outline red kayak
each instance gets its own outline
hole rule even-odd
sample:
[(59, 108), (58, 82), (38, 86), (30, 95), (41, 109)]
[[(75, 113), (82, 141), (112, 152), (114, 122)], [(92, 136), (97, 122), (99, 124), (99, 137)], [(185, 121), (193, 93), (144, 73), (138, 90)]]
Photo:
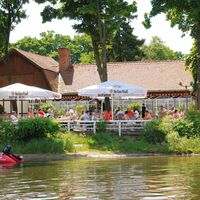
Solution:
[(21, 156), (17, 156), (13, 154), (8, 155), (4, 154), (0, 154), (0, 164), (7, 164), (14, 163), (12, 164), (21, 163), (23, 162), (23, 158)]

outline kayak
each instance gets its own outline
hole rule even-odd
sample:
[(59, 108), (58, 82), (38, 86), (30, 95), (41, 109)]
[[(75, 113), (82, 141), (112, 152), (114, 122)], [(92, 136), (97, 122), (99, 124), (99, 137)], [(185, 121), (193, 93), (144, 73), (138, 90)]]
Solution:
[(0, 164), (6, 164), (15, 163), (13, 164), (18, 163), (22, 163), (23, 162), (23, 158), (20, 156), (19, 156), (12, 154), (8, 155), (4, 154), (0, 154)]

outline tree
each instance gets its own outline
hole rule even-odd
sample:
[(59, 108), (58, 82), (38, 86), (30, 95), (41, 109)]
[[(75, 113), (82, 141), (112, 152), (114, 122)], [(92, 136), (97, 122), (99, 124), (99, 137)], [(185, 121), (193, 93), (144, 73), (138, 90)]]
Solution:
[[(51, 0), (36, 0), (36, 2), (41, 3), (49, 2), (52, 5), (47, 5), (42, 13), (43, 18), (43, 22), (50, 21), (55, 18), (61, 19), (66, 17), (73, 20), (76, 20), (77, 23), (73, 26), (75, 30), (79, 33), (84, 33), (90, 35), (92, 42), (93, 49), (98, 72), (101, 82), (106, 81), (107, 79), (107, 51), (106, 46), (108, 42), (114, 35), (114, 34), (118, 29), (122, 21), (122, 19), (135, 17), (133, 15), (136, 11), (136, 4), (134, 0), (132, 4), (129, 4), (123, 0), (116, 1), (116, 0), (80, 0), (69, 0), (65, 1)], [(106, 101), (106, 108), (110, 107), (108, 101)]]
[(155, 36), (154, 36), (151, 41), (149, 45), (144, 45), (142, 48), (143, 51), (145, 56), (144, 57), (143, 59), (146, 60), (177, 60), (182, 59), (183, 56), (182, 55), (180, 52), (175, 52), (165, 45), (164, 43), (159, 37)]
[(128, 22), (123, 22), (119, 28), (116, 34), (111, 42), (111, 48), (108, 52), (108, 55), (109, 61), (130, 61), (141, 60), (141, 59), (144, 55), (142, 49), (141, 51), (141, 46), (143, 45), (145, 40), (140, 40), (136, 37), (138, 36), (133, 35), (133, 29)]
[[(72, 63), (80, 63), (85, 54), (89, 52), (92, 52), (92, 46), (90, 37), (88, 35), (84, 35), (74, 36), (76, 37), (72, 38), (69, 36), (65, 35), (57, 34), (53, 31), (46, 31), (48, 32), (44, 32), (40, 33), (40, 40), (35, 37), (31, 38), (32, 37), (25, 37), (15, 43), (11, 44), (11, 47), (17, 48), (30, 52), (42, 55), (49, 56), (55, 59), (56, 60), (58, 60), (58, 48), (63, 47), (69, 47), (72, 53)], [(88, 63), (87, 61), (91, 60), (88, 56), (87, 60), (85, 58), (85, 62)], [(91, 57), (92, 59), (92, 54)]]
[(158, 14), (163, 13), (167, 14), (166, 15), (167, 19), (171, 21), (171, 25), (172, 27), (178, 24), (178, 28), (184, 32), (182, 33), (189, 32), (192, 37), (194, 38), (196, 46), (196, 57), (195, 55), (196, 61), (192, 63), (194, 64), (193, 67), (195, 66), (196, 71), (197, 72), (193, 73), (196, 77), (193, 78), (196, 79), (196, 83), (197, 105), (197, 109), (200, 110), (200, 7), (199, 0), (151, 0), (152, 8), (151, 12), (149, 14), (145, 14), (145, 20), (144, 25), (148, 28), (149, 28), (151, 24), (150, 19)]
[(22, 19), (26, 17), (25, 10), (22, 9), (22, 8), (24, 4), (29, 2), (29, 0), (1, 0), (0, 3), (0, 28), (1, 30), (0, 35), (0, 39), (2, 43), (1, 49), (5, 55), (7, 54), (9, 45), (10, 36), (10, 32), (14, 29), (17, 24), (21, 22)]

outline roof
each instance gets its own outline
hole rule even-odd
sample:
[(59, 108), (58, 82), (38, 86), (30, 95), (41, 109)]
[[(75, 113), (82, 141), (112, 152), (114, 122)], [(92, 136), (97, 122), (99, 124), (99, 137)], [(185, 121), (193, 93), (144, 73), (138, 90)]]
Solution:
[[(189, 71), (185, 71), (184, 61), (148, 61), (146, 62), (126, 62), (108, 63), (108, 80), (118, 80), (126, 83), (133, 84), (146, 88), (149, 91), (175, 91), (184, 90), (186, 89), (178, 84), (182, 81), (183, 85), (190, 85), (191, 81), (193, 81), (192, 75)], [(59, 75), (59, 85), (58, 91), (63, 94), (76, 93), (79, 89), (95, 84), (100, 83), (99, 75), (98, 74), (96, 65), (91, 64), (87, 65), (82, 64), (78, 64), (73, 66), (73, 73), (71, 73), (71, 84), (65, 80), (67, 76), (63, 76)]]
[(55, 72), (58, 72), (59, 70), (59, 66), (58, 62), (53, 59), (54, 58), (49, 57), (36, 54), (29, 52), (24, 51), (19, 49), (13, 48), (15, 49), (11, 49), (10, 54), (13, 51), (15, 51), (22, 55), (23, 56), (31, 61), (39, 67), (43, 69)]

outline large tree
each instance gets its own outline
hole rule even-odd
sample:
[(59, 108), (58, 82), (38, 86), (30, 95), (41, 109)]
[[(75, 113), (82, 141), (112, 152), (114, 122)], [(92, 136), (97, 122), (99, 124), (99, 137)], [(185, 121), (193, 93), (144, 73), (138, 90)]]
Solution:
[[(92, 43), (98, 73), (101, 81), (107, 81), (107, 43), (114, 35), (120, 26), (122, 21), (127, 18), (127, 19), (131, 19), (136, 11), (136, 4), (134, 0), (132, 4), (128, 4), (128, 2), (123, 0), (92, 0), (94, 1), (88, 0), (36, 0), (36, 2), (41, 3), (50, 3), (50, 5), (47, 5), (42, 13), (43, 18), (43, 22), (50, 21), (55, 18), (61, 19), (66, 17), (73, 20), (76, 20), (75, 25), (73, 26), (76, 31), (80, 33), (85, 33), (91, 36)], [(106, 108), (108, 108), (110, 103), (106, 104)]]
[(183, 58), (183, 56), (181, 52), (175, 52), (167, 46), (164, 43), (159, 37), (155, 36), (154, 36), (150, 42), (150, 44), (148, 45), (144, 45), (142, 48), (144, 55), (143, 60), (179, 60)]
[(0, 3), (0, 30), (1, 52), (5, 55), (6, 55), (8, 51), (10, 36), (10, 32), (14, 29), (17, 24), (21, 22), (21, 18), (22, 19), (26, 17), (25, 10), (22, 8), (24, 4), (29, 2), (29, 0), (1, 0)]
[(119, 28), (111, 42), (111, 47), (108, 52), (109, 53), (108, 55), (109, 61), (132, 61), (141, 60), (144, 55), (142, 49), (141, 51), (141, 46), (143, 45), (145, 40), (139, 40), (138, 37), (133, 34), (133, 29), (128, 22), (125, 21), (124, 23), (123, 21)]
[(149, 14), (145, 14), (145, 20), (144, 24), (146, 27), (150, 27), (150, 18), (155, 16), (161, 13), (165, 13), (167, 18), (167, 19), (171, 21), (171, 25), (174, 26), (178, 25), (178, 28), (184, 32), (182, 33), (189, 32), (192, 37), (194, 38), (196, 46), (196, 54), (195, 59), (196, 57), (196, 62), (193, 62), (194, 66), (196, 65), (196, 71), (197, 72), (193, 73), (196, 77), (193, 78), (196, 80), (197, 108), (200, 110), (200, 5), (199, 0), (151, 0), (152, 8), (151, 12)]

